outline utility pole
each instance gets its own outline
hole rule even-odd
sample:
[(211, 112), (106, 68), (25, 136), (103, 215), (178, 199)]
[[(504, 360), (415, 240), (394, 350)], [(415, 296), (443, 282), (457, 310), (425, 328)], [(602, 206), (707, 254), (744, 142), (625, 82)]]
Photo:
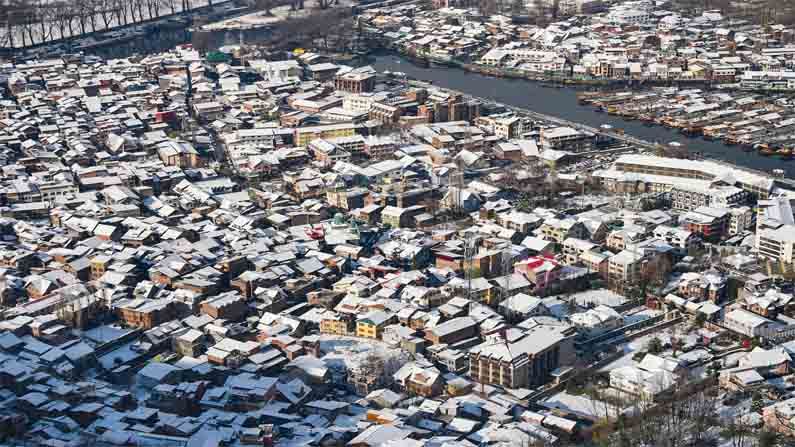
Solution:
[(467, 294), (466, 298), (471, 301), (472, 279), (473, 261), (476, 247), (475, 246), (475, 241), (474, 236), (468, 234), (465, 239), (464, 254), (465, 273), (465, 277), (467, 282)]

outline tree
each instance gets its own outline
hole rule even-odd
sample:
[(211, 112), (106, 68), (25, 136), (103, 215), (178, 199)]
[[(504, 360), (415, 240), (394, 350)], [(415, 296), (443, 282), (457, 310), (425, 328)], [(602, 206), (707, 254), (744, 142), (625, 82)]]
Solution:
[(674, 357), (677, 357), (677, 354), (681, 347), (682, 343), (681, 339), (678, 337), (672, 337), (671, 340), (671, 344), (672, 352)]
[[(0, 0), (0, 21), (5, 24), (6, 28), (7, 41), (9, 47), (13, 48), (15, 45), (14, 37), (17, 30), (21, 29), (21, 26), (32, 21), (36, 14), (36, 8), (33, 2), (29, 0)], [(24, 41), (25, 36), (23, 32), (22, 36)]]
[(698, 312), (694, 320), (693, 326), (696, 328), (702, 328), (706, 321), (706, 316), (704, 313)]
[(524, 0), (512, 0), (511, 5), (511, 14), (515, 16), (518, 16), (525, 12), (525, 5)]
[(781, 437), (778, 433), (764, 428), (757, 433), (757, 447), (776, 447), (780, 445)]
[(212, 38), (210, 33), (205, 32), (203, 31), (197, 30), (192, 33), (191, 38), (191, 43), (194, 49), (200, 52), (208, 51), (211, 47)]
[(485, 17), (489, 17), (496, 14), (498, 9), (497, 0), (480, 0), (478, 3), (478, 11), (480, 15)]
[(661, 339), (656, 336), (651, 339), (647, 342), (646, 349), (648, 353), (655, 354), (661, 353), (663, 349), (663, 345)]
[(753, 432), (752, 428), (742, 421), (737, 418), (732, 418), (725, 424), (721, 434), (722, 437), (730, 442), (730, 447), (751, 447), (752, 443), (752, 436)]
[(764, 402), (763, 397), (760, 392), (755, 392), (752, 401), (750, 410), (757, 413), (761, 413), (763, 408), (764, 408)]

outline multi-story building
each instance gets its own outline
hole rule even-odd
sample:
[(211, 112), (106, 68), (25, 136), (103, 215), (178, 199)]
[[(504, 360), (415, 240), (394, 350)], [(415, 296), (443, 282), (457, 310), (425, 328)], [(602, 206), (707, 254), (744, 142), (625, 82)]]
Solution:
[(610, 250), (619, 251), (623, 250), (628, 246), (638, 243), (648, 238), (648, 233), (646, 228), (638, 225), (625, 225), (624, 228), (610, 232), (607, 236), (606, 241), (606, 245)]
[(585, 268), (590, 272), (596, 273), (603, 278), (607, 278), (608, 273), (610, 252), (602, 253), (594, 251), (590, 251), (580, 254), (580, 261)]
[(477, 336), (479, 325), (473, 318), (467, 316), (454, 318), (442, 323), (427, 331), (425, 338), (433, 344), (446, 344), (450, 345), (469, 338)]
[(672, 262), (669, 245), (658, 239), (652, 239), (633, 245), (609, 258), (608, 263), (608, 282), (611, 289), (621, 292), (629, 286), (640, 284), (644, 281), (662, 281), (672, 268)]
[(580, 263), (581, 259), (580, 258), (583, 253), (591, 251), (598, 247), (598, 245), (585, 240), (574, 238), (567, 238), (562, 245), (566, 264), (573, 265)]
[(399, 121), (402, 111), (400, 107), (390, 105), (381, 103), (373, 103), (369, 111), (369, 118), (384, 124), (393, 124)]
[(201, 313), (208, 315), (216, 319), (222, 319), (232, 321), (237, 321), (243, 318), (248, 311), (248, 306), (244, 297), (236, 292), (228, 292), (212, 298), (201, 303)]
[(795, 225), (783, 225), (775, 229), (764, 229), (759, 232), (757, 236), (757, 248), (759, 256), (768, 259), (786, 264), (793, 264), (793, 255), (795, 251)]
[(702, 188), (697, 184), (681, 183), (674, 186), (671, 191), (672, 208), (677, 209), (690, 211), (702, 206), (715, 207), (728, 207), (746, 202), (749, 197), (749, 193), (742, 189), (732, 186), (712, 186), (706, 189)]
[(769, 336), (774, 330), (777, 323), (772, 320), (766, 318), (751, 312), (744, 309), (735, 309), (726, 313), (722, 326), (735, 332), (752, 338)]
[(476, 382), (501, 386), (508, 388), (530, 388), (548, 383), (551, 372), (558, 368), (572, 364), (574, 360), (573, 339), (569, 334), (556, 327), (539, 326), (526, 331), (510, 329), (505, 332), (504, 338), (496, 337), (472, 348), (469, 353), (470, 364), (469, 375)]
[(324, 334), (329, 334), (347, 336), (356, 334), (356, 321), (348, 314), (339, 314), (329, 311), (327, 311), (323, 316), (320, 323), (320, 332)]
[(710, 300), (714, 303), (719, 303), (725, 297), (727, 288), (727, 279), (717, 271), (704, 272), (706, 273), (690, 272), (684, 273), (681, 278), (678, 288), (678, 293), (681, 297), (690, 299), (694, 301)]
[(544, 236), (545, 239), (553, 241), (558, 244), (562, 244), (568, 238), (587, 239), (587, 229), (583, 224), (571, 218), (558, 219), (554, 218), (545, 220), (539, 229), (540, 233)]
[(342, 108), (353, 112), (368, 113), (373, 105), (388, 98), (387, 94), (383, 92), (377, 92), (373, 93), (354, 93), (346, 95), (343, 99)]
[(698, 239), (694, 233), (683, 229), (666, 225), (660, 225), (653, 229), (653, 233), (654, 237), (664, 240), (672, 246), (686, 252), (698, 242)]
[(334, 166), (338, 162), (346, 162), (350, 160), (351, 154), (340, 147), (324, 139), (315, 139), (308, 144), (308, 149), (311, 150), (316, 160), (317, 160), (325, 166), (328, 167)]
[(753, 230), (754, 212), (749, 206), (741, 206), (739, 207), (733, 207), (729, 209), (730, 218), (728, 234), (732, 236), (743, 234), (744, 232)]
[(356, 335), (359, 337), (380, 339), (384, 328), (395, 320), (395, 316), (394, 314), (379, 310), (374, 310), (359, 318), (356, 325)]
[(756, 248), (760, 256), (773, 260), (778, 260), (788, 263), (792, 263), (792, 244), (788, 244), (789, 236), (795, 229), (795, 216), (791, 199), (784, 197), (778, 197), (770, 199), (758, 201), (756, 221)]
[(306, 146), (312, 141), (316, 139), (330, 139), (340, 137), (350, 137), (356, 134), (357, 125), (349, 123), (334, 124), (304, 127), (299, 127), (294, 130), (296, 146)]
[(334, 79), (335, 90), (353, 93), (360, 93), (371, 92), (374, 90), (376, 82), (376, 74), (371, 71), (352, 70), (345, 73), (336, 75)]
[(594, 173), (594, 177), (601, 178), (607, 189), (617, 189), (617, 184), (628, 180), (624, 173), (640, 174), (629, 178), (633, 182), (641, 182), (653, 185), (659, 185), (669, 190), (672, 186), (688, 183), (682, 179), (699, 180), (706, 187), (716, 180), (720, 180), (723, 184), (734, 185), (761, 199), (767, 199), (773, 190), (775, 182), (771, 178), (714, 161), (699, 160), (686, 160), (637, 154), (626, 154), (619, 157), (610, 169)]
[(556, 127), (549, 129), (542, 129), (540, 136), (540, 140), (541, 146), (545, 149), (557, 150), (571, 152), (585, 152), (592, 149), (596, 138), (593, 134), (581, 131), (568, 127)]
[(176, 309), (172, 300), (166, 299), (144, 300), (146, 299), (134, 299), (121, 302), (117, 307), (121, 319), (129, 326), (147, 330), (173, 319), (176, 317)]
[(718, 241), (728, 234), (730, 215), (727, 209), (706, 207), (702, 206), (683, 215), (681, 219), (683, 226), (686, 230), (699, 235), (706, 240), (713, 241)]

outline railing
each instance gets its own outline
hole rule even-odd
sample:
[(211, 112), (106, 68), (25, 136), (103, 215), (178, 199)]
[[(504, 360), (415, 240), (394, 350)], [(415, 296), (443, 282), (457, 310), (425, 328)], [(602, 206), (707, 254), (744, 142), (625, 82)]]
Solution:
[(658, 315), (635, 323), (618, 328), (592, 338), (580, 343), (583, 346), (591, 346), (615, 338), (624, 336), (626, 333), (645, 328), (651, 326), (664, 319), (665, 315)]

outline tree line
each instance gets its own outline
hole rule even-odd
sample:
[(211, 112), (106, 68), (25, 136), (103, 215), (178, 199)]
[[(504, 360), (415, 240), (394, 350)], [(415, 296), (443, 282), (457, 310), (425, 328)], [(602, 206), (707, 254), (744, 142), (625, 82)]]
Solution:
[[(93, 32), (101, 31), (154, 19), (169, 14), (175, 14), (189, 10), (199, 6), (197, 0), (0, 0), (0, 22), (5, 28), (5, 36), (0, 45), (12, 48), (28, 46)], [(212, 6), (212, 0), (208, 0), (208, 4)]]

